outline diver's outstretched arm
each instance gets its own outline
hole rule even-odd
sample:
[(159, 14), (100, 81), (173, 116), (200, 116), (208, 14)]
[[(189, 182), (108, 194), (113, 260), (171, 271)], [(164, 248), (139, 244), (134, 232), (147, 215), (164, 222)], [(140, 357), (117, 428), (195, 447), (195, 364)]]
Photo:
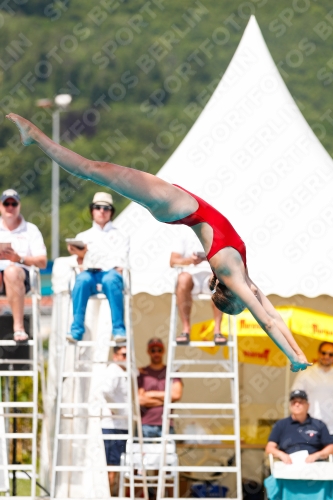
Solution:
[[(307, 361), (305, 354), (301, 350), (298, 345), (281, 318), (274, 318), (270, 315), (268, 315), (264, 307), (260, 303), (257, 298), (253, 296), (245, 303), (248, 308), (260, 326), (280, 349), (281, 349), (291, 362), (291, 370), (296, 372), (300, 370), (304, 370), (312, 364)], [(249, 292), (253, 295), (251, 291)]]
[(262, 291), (257, 287), (256, 287), (260, 296), (260, 300), (263, 307), (270, 317), (273, 318), (279, 329), (298, 356), (305, 356), (303, 352), (298, 345), (293, 336), (291, 332), (283, 320), (279, 312), (275, 309), (273, 305)]
[(16, 114), (12, 113), (6, 116), (19, 128), (22, 143), (27, 146), (35, 143), (49, 157), (70, 173), (83, 178), (111, 188), (120, 194), (138, 203), (148, 209), (154, 217), (163, 222), (171, 221), (183, 218), (194, 212), (197, 208), (197, 201), (186, 192), (151, 174), (109, 163), (89, 160), (54, 142), (32, 123)]
[[(234, 277), (223, 276), (223, 281), (226, 286), (241, 299), (254, 317), (260, 326), (289, 359), (291, 363), (291, 371), (305, 370), (312, 363), (308, 363), (306, 358), (281, 318), (275, 310), (275, 315), (267, 313), (264, 306), (265, 300), (269, 301), (261, 291), (260, 294), (260, 300), (253, 294), (244, 278), (240, 276)], [(272, 304), (269, 303), (272, 309)], [(281, 324), (283, 322), (283, 328)]]

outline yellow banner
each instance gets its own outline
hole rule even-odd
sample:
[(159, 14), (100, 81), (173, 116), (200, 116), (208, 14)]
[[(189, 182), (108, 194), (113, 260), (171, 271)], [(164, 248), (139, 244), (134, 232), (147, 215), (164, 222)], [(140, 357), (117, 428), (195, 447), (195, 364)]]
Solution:
[[(333, 342), (333, 317), (313, 310), (303, 308), (286, 306), (276, 308), (293, 334), (295, 339), (311, 362), (316, 361), (317, 353), (319, 344), (323, 341)], [(252, 363), (270, 366), (284, 366), (288, 361), (284, 355), (270, 339), (257, 323), (249, 311), (247, 310), (237, 316), (237, 328), (239, 359), (240, 362)], [(214, 320), (209, 320), (204, 322), (198, 323), (193, 325), (191, 331), (191, 340), (204, 341), (211, 341), (213, 338)], [(222, 323), (222, 331), (224, 335), (228, 336), (228, 316), (224, 315)], [(219, 347), (203, 348), (202, 349), (212, 355), (218, 353)]]

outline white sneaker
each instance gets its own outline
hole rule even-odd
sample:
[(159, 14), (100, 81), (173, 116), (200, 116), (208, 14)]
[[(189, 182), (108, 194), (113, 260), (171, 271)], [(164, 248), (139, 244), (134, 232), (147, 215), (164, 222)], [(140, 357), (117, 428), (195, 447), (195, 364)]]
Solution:
[(73, 338), (71, 334), (67, 334), (66, 336), (66, 340), (70, 343), (72, 344), (76, 344), (77, 342), (77, 340)]
[(117, 344), (126, 344), (127, 340), (126, 336), (119, 335), (115, 335), (114, 337), (113, 335), (113, 339), (116, 343)]

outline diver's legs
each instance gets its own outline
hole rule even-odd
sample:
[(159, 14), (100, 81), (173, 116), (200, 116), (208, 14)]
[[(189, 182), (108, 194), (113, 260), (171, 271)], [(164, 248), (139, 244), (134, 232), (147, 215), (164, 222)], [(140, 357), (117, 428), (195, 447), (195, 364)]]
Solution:
[(54, 142), (29, 121), (12, 113), (6, 116), (18, 127), (21, 134), (21, 140), (24, 145), (36, 144), (48, 156), (66, 170), (72, 174), (111, 188), (120, 194), (138, 203), (148, 209), (154, 217), (163, 222), (177, 220), (192, 214), (197, 208), (197, 201), (187, 193), (159, 178), (151, 174), (109, 163), (89, 160)]

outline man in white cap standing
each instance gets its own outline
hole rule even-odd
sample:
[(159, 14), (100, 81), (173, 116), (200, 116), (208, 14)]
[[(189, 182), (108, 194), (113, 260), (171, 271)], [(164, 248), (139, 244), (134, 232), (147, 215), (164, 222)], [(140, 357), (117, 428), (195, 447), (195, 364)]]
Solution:
[(29, 273), (29, 267), (33, 265), (42, 269), (47, 265), (46, 249), (41, 232), (35, 225), (26, 221), (20, 213), (20, 196), (14, 189), (7, 189), (2, 194), (0, 200), (0, 210), (1, 214), (0, 225), (0, 294), (7, 296), (13, 315), (13, 320), (14, 340), (18, 342), (26, 341), (29, 337), (24, 328), (24, 296), (30, 290)]
[(71, 254), (77, 255), (78, 264), (84, 269), (77, 277), (73, 291), (73, 321), (70, 333), (72, 338), (77, 341), (81, 340), (85, 330), (84, 321), (87, 304), (90, 296), (100, 291), (105, 294), (109, 302), (112, 318), (112, 333), (115, 340), (121, 342), (126, 341), (126, 334), (124, 320), (123, 287), (122, 269), (127, 265), (129, 246), (129, 238), (112, 224), (111, 220), (115, 211), (112, 197), (109, 193), (97, 192), (94, 196), (90, 209), (93, 222), (92, 228), (77, 235), (74, 239), (85, 244), (79, 248), (72, 244), (68, 245), (68, 249)]

